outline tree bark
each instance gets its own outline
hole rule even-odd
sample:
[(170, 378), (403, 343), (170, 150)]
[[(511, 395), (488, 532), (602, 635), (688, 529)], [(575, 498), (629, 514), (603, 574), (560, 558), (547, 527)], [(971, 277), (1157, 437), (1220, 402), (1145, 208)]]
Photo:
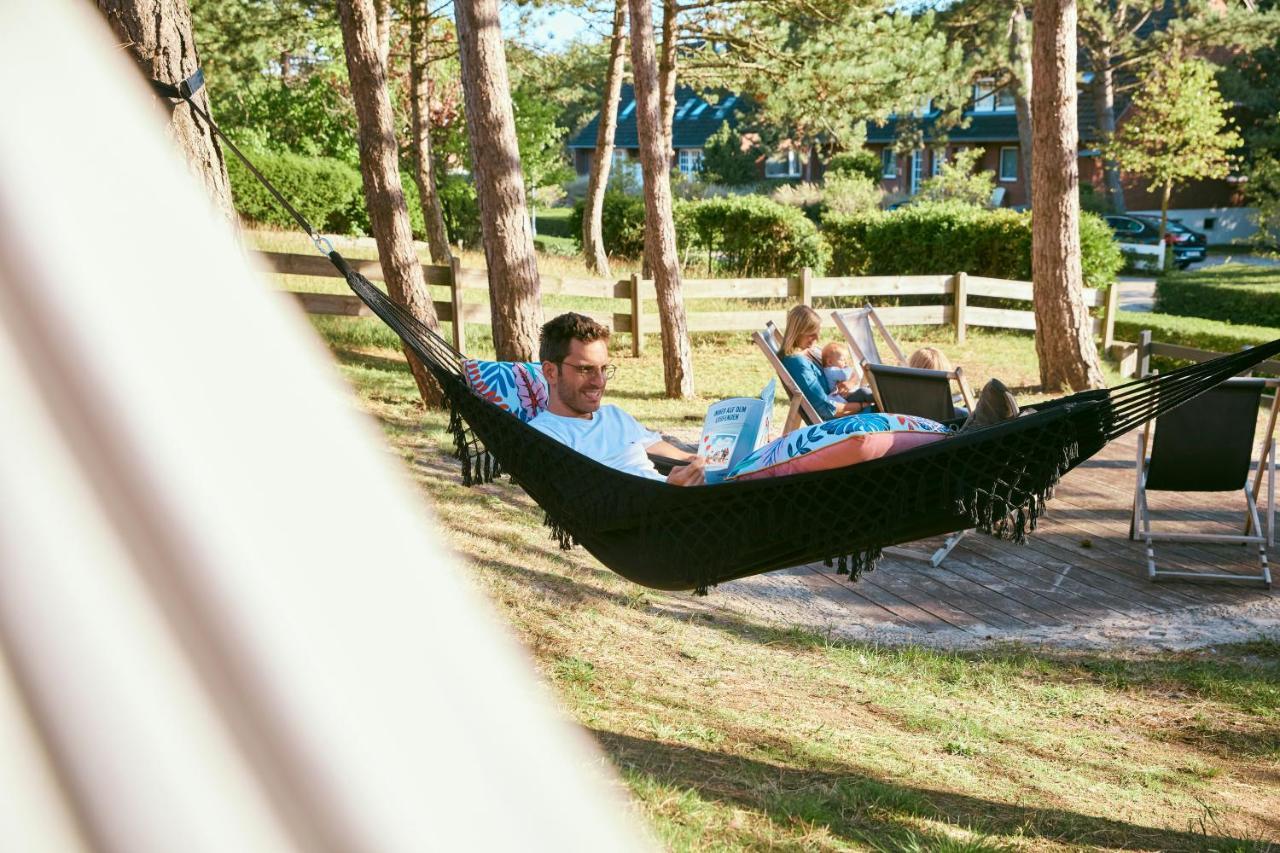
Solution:
[(1033, 51), (1034, 72), (1033, 111), (1034, 116), (1032, 173), (1036, 191), (1032, 225), (1032, 269), (1037, 351), (1043, 390), (1053, 392), (1068, 386), (1077, 390), (1102, 386), (1103, 380), (1092, 332), (1091, 321), (1084, 302), (1080, 256), (1076, 98), (1076, 43), (1077, 13), (1075, 0), (1037, 0), (1034, 12)]
[(688, 398), (694, 393), (691, 353), (676, 244), (670, 183), (670, 149), (663, 136), (651, 9), (647, 0), (628, 0), (631, 23), (631, 51), (645, 199), (645, 257), (655, 281), (662, 336), (665, 388), (668, 398)]
[(1020, 169), (1026, 191), (1026, 204), (1034, 204), (1034, 187), (1032, 179), (1033, 116), (1030, 101), (1033, 83), (1030, 43), (1028, 36), (1025, 6), (1020, 2), (1016, 2), (1012, 14), (1010, 28), (1010, 52), (1011, 64), (1014, 70), (1014, 89), (1015, 111), (1019, 140)]
[[(393, 110), (386, 83), (385, 66), (381, 58), (374, 0), (338, 0), (338, 9), (348, 72), (357, 116), (361, 172), (365, 198), (384, 276), (390, 296), (403, 305), (418, 319), (432, 329), (438, 328), (437, 317), (413, 243), (411, 229), (400, 177)], [(423, 400), (429, 407), (439, 405), (442, 399), (439, 386), (406, 345), (404, 351)]]
[(449, 264), (452, 258), (439, 195), (437, 191), (430, 137), (430, 119), (429, 58), (428, 47), (430, 28), (429, 0), (412, 0), (410, 8), (410, 69), (412, 150), (415, 182), (419, 192), (419, 199), (432, 261), (437, 264)]
[(592, 155), (583, 221), (583, 248), (586, 264), (593, 273), (606, 277), (611, 276), (607, 252), (603, 241), (602, 226), (603, 206), (612, 160), (625, 58), (626, 38), (624, 29), (627, 15), (626, 0), (616, 0), (610, 42), (610, 58), (606, 73), (604, 92), (597, 132), (596, 147)]
[[(1116, 130), (1114, 75), (1110, 65), (1111, 56), (1108, 50), (1098, 56), (1099, 69), (1095, 71), (1095, 81), (1093, 89), (1099, 129), (1105, 141), (1110, 141)], [(1114, 160), (1103, 158), (1103, 168), (1106, 190), (1113, 210), (1118, 213), (1123, 213), (1126, 209), (1123, 186), (1121, 182), (1120, 170)]]
[[(97, 5), (123, 46), (128, 47), (144, 74), (153, 79), (176, 84), (191, 76), (200, 66), (192, 29), (191, 14), (186, 0), (98, 0)], [(186, 104), (168, 105), (170, 134), (184, 154), (193, 176), (202, 183), (215, 206), (228, 220), (236, 221), (224, 156), (210, 128)], [(206, 89), (202, 89), (192, 98), (198, 106), (212, 116)]]
[(391, 22), (391, 0), (375, 0), (376, 25), (379, 57), (384, 69), (384, 74), (387, 70), (390, 50)]
[(658, 68), (658, 76), (661, 94), (660, 99), (660, 112), (662, 123), (662, 135), (664, 147), (668, 158), (674, 157), (673, 134), (677, 72), (677, 54), (676, 21), (678, 10), (676, 0), (663, 0), (663, 38)]
[(528, 361), (537, 353), (541, 321), (540, 286), (524, 190), (497, 0), (457, 0), (455, 7), (467, 123), (488, 274), (494, 343), (499, 360)]

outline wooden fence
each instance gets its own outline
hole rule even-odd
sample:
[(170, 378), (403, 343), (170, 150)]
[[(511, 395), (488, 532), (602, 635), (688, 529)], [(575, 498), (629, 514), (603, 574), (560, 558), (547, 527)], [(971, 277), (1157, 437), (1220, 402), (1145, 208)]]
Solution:
[[(969, 304), (973, 297), (990, 297), (1031, 303), (1033, 286), (1027, 282), (973, 276), (963, 273), (913, 276), (815, 277), (807, 267), (794, 276), (773, 278), (683, 279), (684, 298), (775, 299), (811, 305), (816, 297), (851, 297), (870, 300), (874, 297), (937, 296), (940, 304), (876, 308), (886, 325), (953, 325), (958, 342), (964, 341), (968, 326), (1035, 330), (1034, 312)], [(645, 301), (657, 298), (653, 281), (634, 276), (618, 280), (541, 276), (541, 293), (612, 300), (622, 303), (612, 312), (582, 311), (617, 332), (642, 332), (632, 336), (632, 355), (642, 355), (645, 335), (660, 332), (658, 315), (645, 309)], [(427, 284), (449, 287), (450, 299), (433, 303), (439, 320), (452, 323), (454, 348), (463, 351), (463, 326), (468, 323), (490, 325), (488, 303), (464, 301), (465, 291), (489, 291), (486, 271), (461, 268), (455, 258), (453, 265), (423, 265)], [(688, 311), (688, 331), (753, 331), (781, 318), (779, 310), (698, 311)], [(268, 272), (306, 276), (341, 277), (327, 259), (322, 256), (263, 252), (257, 255)], [(369, 317), (369, 309), (354, 295), (299, 293), (294, 294), (308, 313)], [(1118, 288), (1112, 287), (1106, 294), (1093, 288), (1083, 291), (1088, 308), (1104, 307), (1103, 317), (1093, 319), (1093, 332), (1102, 336), (1104, 351), (1112, 345)], [(371, 280), (381, 280), (383, 274), (377, 260), (348, 260), (351, 266)]]
[[(1226, 353), (1189, 347), (1183, 345), (1154, 341), (1150, 330), (1142, 330), (1137, 343), (1114, 341), (1112, 353), (1120, 363), (1121, 375), (1139, 378), (1150, 373), (1150, 359), (1154, 356), (1159, 356), (1198, 363), (1208, 361), (1220, 357)], [(1268, 360), (1258, 364), (1252, 371), (1272, 375), (1280, 376), (1280, 361)]]

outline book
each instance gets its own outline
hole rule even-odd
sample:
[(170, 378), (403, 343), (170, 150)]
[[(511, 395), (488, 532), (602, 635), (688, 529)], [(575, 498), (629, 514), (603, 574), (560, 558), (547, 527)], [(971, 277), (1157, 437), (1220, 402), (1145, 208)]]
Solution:
[(768, 440), (776, 385), (776, 380), (770, 380), (758, 398), (731, 398), (719, 401), (709, 408), (705, 418), (697, 455), (705, 461), (706, 482), (711, 483), (720, 482), (735, 465)]

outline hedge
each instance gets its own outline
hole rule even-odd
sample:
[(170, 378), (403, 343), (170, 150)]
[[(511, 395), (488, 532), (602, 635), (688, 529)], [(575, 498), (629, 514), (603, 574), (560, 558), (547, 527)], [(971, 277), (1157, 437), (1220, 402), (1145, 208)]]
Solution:
[(1158, 279), (1156, 289), (1156, 310), (1161, 313), (1260, 326), (1280, 327), (1280, 270), (1239, 264), (1231, 264), (1193, 271), (1166, 273)]
[[(319, 231), (347, 235), (368, 235), (371, 229), (359, 170), (340, 160), (258, 150), (247, 153), (258, 168)], [(252, 222), (288, 228), (297, 227), (292, 218), (237, 158), (228, 158), (228, 170), (235, 208), (241, 217)], [(449, 175), (438, 187), (451, 242), (474, 245), (479, 243), (479, 221), (473, 186), (468, 179)], [(412, 231), (416, 239), (425, 239), (425, 227), (416, 185), (407, 169), (402, 171), (403, 190)]]
[[(257, 167), (316, 228), (331, 233), (351, 234), (368, 233), (368, 221), (362, 198), (362, 182), (358, 171), (340, 160), (258, 150), (247, 154)], [(228, 171), (235, 208), (240, 216), (252, 222), (290, 228), (297, 228), (293, 219), (237, 158), (227, 158)]]
[(714, 266), (733, 275), (748, 276), (784, 276), (808, 267), (820, 275), (828, 265), (830, 252), (817, 228), (800, 209), (775, 202), (763, 196), (731, 196), (682, 203), (677, 209), (676, 221), (679, 244), (714, 258)]
[[(610, 191), (605, 193), (602, 214), (602, 236), (606, 252), (610, 257), (637, 258), (642, 256), (644, 251), (644, 202), (642, 197), (617, 191)], [(570, 234), (581, 249), (582, 241), (582, 226), (585, 208), (585, 199), (576, 203), (569, 218)]]
[[(974, 275), (1015, 280), (1031, 280), (1031, 215), (1004, 209), (992, 210), (950, 202), (913, 204), (894, 211), (827, 216), (821, 229), (832, 249), (832, 273), (836, 275), (917, 275), (964, 271)], [(1080, 221), (1081, 259), (1085, 286), (1102, 288), (1112, 283), (1124, 262), (1105, 221), (1091, 214), (1082, 214)]]
[(1207, 319), (1164, 314), (1121, 311), (1116, 314), (1114, 333), (1116, 340), (1136, 343), (1142, 330), (1150, 330), (1154, 341), (1225, 353), (1235, 352), (1246, 346), (1262, 344), (1276, 339), (1276, 329), (1261, 326), (1237, 325)]

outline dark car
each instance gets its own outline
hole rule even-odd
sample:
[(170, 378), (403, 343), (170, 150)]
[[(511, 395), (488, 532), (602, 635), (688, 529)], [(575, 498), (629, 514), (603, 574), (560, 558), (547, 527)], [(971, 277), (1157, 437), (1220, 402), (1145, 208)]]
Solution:
[[(1176, 220), (1170, 219), (1167, 224), (1165, 242), (1173, 250), (1173, 262), (1181, 270), (1193, 263), (1205, 261), (1207, 241), (1205, 234), (1187, 228)], [(1133, 214), (1117, 214), (1104, 217), (1119, 242), (1155, 245), (1159, 238), (1160, 222), (1159, 217)]]

